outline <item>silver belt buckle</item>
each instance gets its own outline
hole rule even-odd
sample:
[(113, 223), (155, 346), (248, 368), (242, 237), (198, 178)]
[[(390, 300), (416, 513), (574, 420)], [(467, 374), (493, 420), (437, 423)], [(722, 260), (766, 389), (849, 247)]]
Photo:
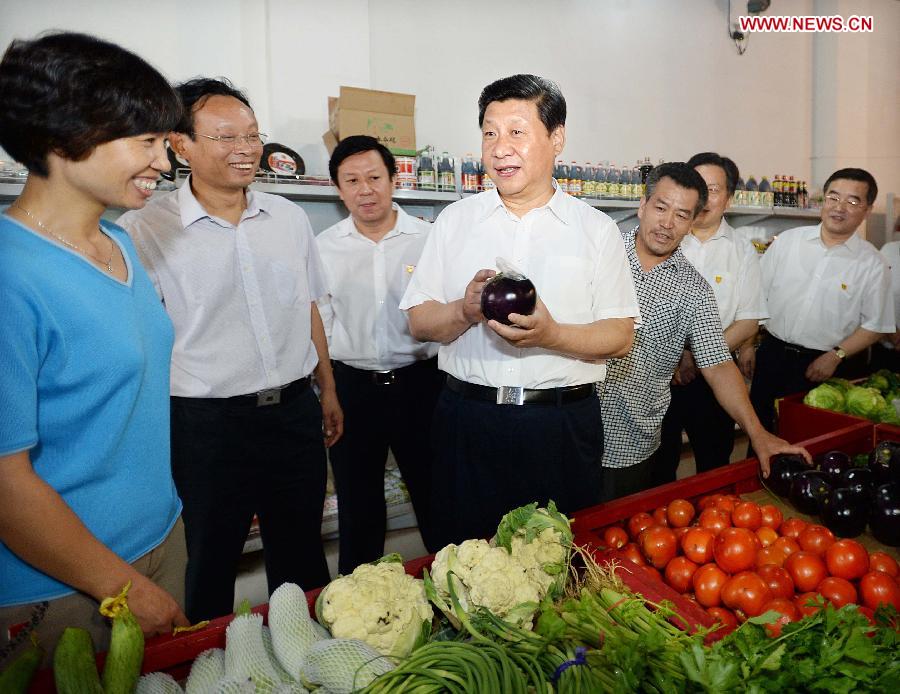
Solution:
[(496, 404), (501, 405), (524, 405), (524, 388), (516, 386), (502, 386), (497, 388)]
[(377, 370), (372, 372), (372, 376), (373, 382), (377, 385), (392, 385), (395, 381), (395, 374), (393, 370)]
[(279, 404), (281, 400), (281, 389), (277, 388), (259, 391), (257, 394), (257, 407), (267, 406)]

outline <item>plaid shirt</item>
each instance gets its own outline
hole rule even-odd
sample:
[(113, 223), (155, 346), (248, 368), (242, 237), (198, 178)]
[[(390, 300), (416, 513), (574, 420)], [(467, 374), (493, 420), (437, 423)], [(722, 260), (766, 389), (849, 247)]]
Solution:
[(684, 349), (690, 349), (699, 368), (707, 368), (731, 359), (725, 340), (713, 292), (708, 283), (687, 260), (679, 247), (670, 257), (647, 272), (642, 269), (635, 248), (636, 228), (622, 233), (642, 317), (641, 324), (636, 330), (632, 350), (625, 358), (609, 360), (605, 384), (597, 384), (601, 402), (604, 431), (603, 466), (615, 468), (627, 467), (644, 461), (659, 448), (661, 424), (670, 402), (670, 383)]

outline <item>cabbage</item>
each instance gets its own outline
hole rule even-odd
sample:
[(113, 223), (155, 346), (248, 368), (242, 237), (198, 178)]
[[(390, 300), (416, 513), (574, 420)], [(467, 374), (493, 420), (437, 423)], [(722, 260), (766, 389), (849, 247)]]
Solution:
[(843, 378), (833, 377), (826, 380), (825, 383), (833, 386), (839, 389), (844, 394), (854, 385), (848, 380)]
[(804, 398), (803, 403), (812, 407), (829, 410), (837, 412), (846, 412), (846, 406), (845, 397), (841, 388), (828, 382), (825, 382), (808, 392)]
[(852, 414), (872, 419), (877, 419), (879, 413), (883, 412), (887, 404), (879, 391), (875, 388), (860, 386), (853, 386), (848, 392), (846, 398), (846, 403), (847, 411)]
[(875, 388), (882, 394), (887, 393), (890, 389), (890, 384), (887, 378), (881, 373), (876, 373), (869, 376), (861, 385), (864, 387)]

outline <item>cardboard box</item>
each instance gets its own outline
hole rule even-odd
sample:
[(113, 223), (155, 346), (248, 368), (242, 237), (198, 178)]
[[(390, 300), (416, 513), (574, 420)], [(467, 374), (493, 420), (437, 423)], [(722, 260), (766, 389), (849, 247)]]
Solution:
[(376, 138), (396, 155), (414, 156), (416, 149), (414, 121), (415, 96), (397, 93), (341, 86), (339, 98), (329, 97), (328, 102), (330, 130), (338, 141), (350, 135), (370, 135)]
[(323, 134), (322, 139), (328, 153), (329, 157), (333, 154), (334, 150), (338, 143), (338, 139), (330, 129)]

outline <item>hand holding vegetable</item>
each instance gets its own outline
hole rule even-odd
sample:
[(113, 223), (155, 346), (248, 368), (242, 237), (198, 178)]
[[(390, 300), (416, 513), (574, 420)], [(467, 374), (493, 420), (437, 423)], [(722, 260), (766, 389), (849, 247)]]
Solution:
[(768, 478), (770, 471), (769, 459), (779, 453), (797, 454), (802, 456), (811, 467), (813, 462), (809, 453), (805, 448), (793, 445), (763, 429), (757, 433), (750, 435), (751, 444), (760, 462), (763, 477)]
[(519, 348), (534, 347), (540, 347), (552, 349), (557, 340), (559, 325), (553, 318), (546, 306), (538, 296), (534, 312), (530, 315), (512, 313), (508, 315), (514, 325), (506, 326), (494, 320), (488, 321), (488, 326), (496, 333), (512, 345)]
[(143, 575), (136, 574), (131, 578), (132, 586), (128, 594), (128, 606), (146, 636), (152, 636), (160, 634), (170, 634), (175, 626), (188, 626), (190, 623), (172, 596)]
[(463, 318), (470, 324), (475, 324), (481, 322), (484, 318), (481, 308), (481, 297), (485, 283), (496, 274), (496, 271), (491, 269), (480, 269), (466, 287), (462, 303), (462, 308)]

